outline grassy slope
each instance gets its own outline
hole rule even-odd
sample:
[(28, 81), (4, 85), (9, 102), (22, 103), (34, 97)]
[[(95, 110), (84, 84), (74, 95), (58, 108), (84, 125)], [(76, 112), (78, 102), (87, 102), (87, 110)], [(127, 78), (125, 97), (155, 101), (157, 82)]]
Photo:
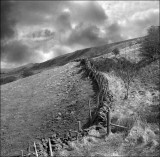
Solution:
[[(75, 63), (71, 63), (62, 67), (51, 70), (44, 71), (43, 73), (28, 77), (2, 86), (1, 89), (1, 117), (2, 139), (2, 154), (8, 155), (12, 153), (19, 153), (19, 149), (26, 149), (28, 143), (34, 139), (39, 137), (48, 136), (52, 134), (54, 129), (58, 131), (63, 134), (68, 128), (77, 129), (77, 120), (81, 120), (83, 125), (86, 123), (88, 116), (88, 105), (87, 105), (89, 96), (92, 92), (90, 87), (88, 81), (84, 81), (80, 80), (80, 76), (76, 74), (77, 69), (74, 67)], [(62, 114), (59, 118), (59, 120), (57, 116), (59, 112)]]
[[(79, 75), (76, 74), (77, 68), (75, 68), (76, 63), (73, 62), (61, 67), (44, 71), (41, 73), (1, 86), (1, 105), (2, 147), (2, 154), (7, 155), (19, 155), (21, 149), (25, 150), (29, 142), (33, 142), (37, 138), (41, 138), (52, 134), (54, 129), (63, 134), (67, 130), (71, 128), (73, 130), (77, 128), (77, 120), (81, 120), (83, 125), (87, 122), (88, 114), (88, 99), (94, 93), (91, 89), (90, 82), (86, 80), (81, 80)], [(125, 125), (132, 124), (133, 120), (129, 117), (139, 116), (143, 119), (149, 120), (146, 126), (141, 128), (138, 124), (133, 125), (131, 131), (124, 137), (125, 132), (122, 130), (113, 129), (112, 131), (116, 132), (106, 139), (107, 143), (102, 139), (92, 139), (92, 142), (83, 141), (82, 143), (74, 144), (75, 149), (72, 152), (64, 152), (69, 155), (85, 155), (82, 153), (108, 155), (112, 156), (122, 154), (131, 155), (136, 152), (141, 153), (143, 157), (146, 152), (156, 154), (157, 150), (157, 146), (156, 142), (159, 140), (158, 135), (159, 130), (157, 121), (153, 121), (157, 118), (157, 111), (155, 108), (157, 107), (159, 91), (157, 89), (157, 79), (153, 80), (152, 77), (157, 78), (159, 66), (157, 62), (152, 63), (143, 69), (132, 83), (129, 93), (129, 100), (123, 100), (125, 90), (123, 81), (115, 72), (111, 71), (106, 73), (105, 68), (108, 64), (102, 61), (108, 56), (96, 57), (95, 60), (103, 65), (99, 70), (103, 71), (105, 76), (109, 79), (110, 88), (114, 94), (115, 100), (115, 109), (112, 115), (112, 121), (118, 124)], [(142, 137), (142, 141), (139, 146), (136, 142), (132, 143), (132, 141), (136, 141), (137, 137)], [(141, 135), (134, 135), (134, 130), (137, 127)], [(124, 47), (121, 47), (122, 56)], [(148, 132), (152, 134), (151, 139), (148, 133)], [(91, 102), (92, 108), (95, 105)]]

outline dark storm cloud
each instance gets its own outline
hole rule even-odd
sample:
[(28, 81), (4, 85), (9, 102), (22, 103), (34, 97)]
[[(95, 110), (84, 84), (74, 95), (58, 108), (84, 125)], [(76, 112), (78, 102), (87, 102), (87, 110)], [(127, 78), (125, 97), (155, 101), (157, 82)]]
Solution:
[[(72, 22), (86, 22), (91, 23), (102, 24), (107, 18), (107, 14), (106, 16), (104, 9), (97, 3), (99, 2), (84, 2), (81, 4), (68, 1), (41, 1), (18, 1), (20, 2), (16, 2), (16, 4), (14, 14), (17, 19), (19, 24), (22, 25), (37, 25), (44, 24), (53, 25), (53, 28), (56, 23), (58, 18), (58, 22), (59, 22), (61, 27), (63, 26), (63, 22), (69, 22), (70, 19), (69, 14), (65, 14), (63, 11), (66, 9), (69, 9), (71, 14), (70, 14), (72, 18)], [(67, 23), (67, 26), (69, 26), (69, 23)]]
[(35, 50), (33, 50), (23, 43), (21, 42), (23, 41), (14, 41), (12, 42), (7, 44), (3, 47), (2, 48), (2, 61), (9, 62), (9, 63), (13, 63), (17, 64), (24, 63), (32, 61), (36, 59), (37, 55), (34, 51)]
[(16, 8), (17, 10), (15, 13), (15, 15), (19, 21), (18, 23), (21, 25), (25, 26), (32, 25), (43, 25), (47, 24), (49, 25), (53, 24), (54, 21), (58, 13), (62, 11), (64, 7), (68, 2), (54, 1), (19, 1), (21, 2), (17, 2)]
[(79, 24), (75, 29), (73, 29), (71, 34), (67, 40), (66, 43), (71, 46), (81, 45), (86, 46), (95, 46), (100, 44), (104, 44), (105, 43), (104, 39), (99, 36), (100, 32), (100, 30), (97, 26), (93, 25), (87, 25), (83, 23)]
[(71, 24), (70, 13), (65, 11), (66, 12), (61, 13), (56, 19), (55, 25), (58, 31), (59, 29), (60, 33), (62, 31), (63, 32), (69, 30), (67, 29), (71, 29)]
[(67, 44), (70, 46), (76, 46), (80, 45), (86, 47), (92, 46), (96, 46), (106, 44), (109, 42), (116, 42), (124, 40), (124, 39), (121, 34), (122, 32), (121, 27), (118, 23), (114, 23), (106, 27), (106, 29), (104, 31), (105, 34), (102, 37), (101, 35), (101, 31), (99, 27), (95, 25), (87, 25), (83, 23), (80, 23), (76, 28), (72, 30), (72, 32), (66, 41), (66, 45)]
[[(47, 3), (43, 1), (33, 1), (35, 2), (27, 1), (21, 1), (16, 3), (13, 13), (17, 20), (17, 24), (18, 28), (23, 29), (23, 26), (28, 27), (37, 26), (41, 29), (46, 25), (55, 29), (56, 34), (62, 34), (62, 39), (64, 34), (63, 33), (69, 30), (71, 31), (71, 35), (68, 40), (71, 40), (66, 42), (70, 45), (75, 45), (91, 46), (95, 46), (104, 43), (102, 39), (99, 36), (99, 28), (94, 24), (102, 24), (107, 18), (107, 17), (102, 7), (96, 2), (86, 2), (83, 4), (77, 4), (73, 2), (59, 2), (47, 1)], [(80, 26), (81, 21), (82, 22), (92, 24), (92, 26), (82, 26), (82, 27), (77, 30), (79, 31), (72, 30), (72, 23), (76, 23)], [(40, 37), (42, 33), (38, 30), (30, 34), (29, 36)], [(66, 51), (59, 49), (55, 49), (54, 52), (57, 55), (65, 54), (67, 52)], [(20, 61), (27, 60), (27, 56), (22, 54), (24, 53), (23, 52), (17, 60), (17, 62)], [(7, 53), (6, 53), (8, 60), (9, 58), (9, 54), (11, 55), (10, 60), (11, 62), (13, 56), (9, 52), (7, 56)], [(23, 43), (19, 43), (20, 44), (16, 47), (20, 46), (20, 50), (24, 45), (19, 46)], [(27, 54), (30, 55), (30, 53), (27, 53), (29, 51), (24, 51), (26, 55)], [(27, 45), (25, 45), (26, 49), (27, 49)], [(13, 58), (14, 62), (16, 59)], [(45, 48), (48, 49), (50, 48)]]
[(1, 1), (1, 40), (3, 40), (5, 38), (9, 38), (14, 36), (15, 30), (14, 32), (14, 27), (16, 23), (16, 20), (11, 16), (12, 10), (14, 6), (14, 3), (13, 3), (9, 1)]
[(118, 23), (114, 23), (112, 24), (108, 27), (106, 29), (106, 35), (107, 39), (111, 41), (112, 42), (116, 42), (124, 40), (122, 36), (121, 35), (121, 27)]

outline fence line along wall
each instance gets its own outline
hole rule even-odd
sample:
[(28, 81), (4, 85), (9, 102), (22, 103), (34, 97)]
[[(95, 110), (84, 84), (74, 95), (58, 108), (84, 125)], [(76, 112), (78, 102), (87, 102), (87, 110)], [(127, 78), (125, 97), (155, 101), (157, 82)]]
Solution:
[(100, 72), (96, 69), (92, 61), (87, 58), (85, 59), (81, 59), (77, 60), (80, 61), (79, 65), (76, 67), (81, 67), (78, 73), (82, 73), (82, 78), (89, 78), (91, 80), (91, 84), (94, 92), (94, 99), (97, 105), (97, 109), (94, 116), (93, 115), (92, 120), (90, 125), (92, 125), (95, 121), (95, 120), (99, 118), (104, 119), (102, 118), (107, 119), (101, 115), (104, 113), (105, 115), (106, 111), (106, 108), (110, 109), (112, 106), (113, 101), (114, 101), (112, 93), (109, 89), (108, 82), (107, 78)]

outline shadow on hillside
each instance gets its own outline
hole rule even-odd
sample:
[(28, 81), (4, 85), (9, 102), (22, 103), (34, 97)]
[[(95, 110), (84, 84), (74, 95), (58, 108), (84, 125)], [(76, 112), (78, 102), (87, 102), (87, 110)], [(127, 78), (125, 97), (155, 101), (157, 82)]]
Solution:
[(31, 71), (29, 70), (28, 70), (24, 70), (22, 73), (22, 77), (24, 78), (30, 76), (35, 74)]
[(8, 76), (10, 77), (0, 78), (0, 85), (6, 84), (17, 80), (17, 78), (13, 76)]

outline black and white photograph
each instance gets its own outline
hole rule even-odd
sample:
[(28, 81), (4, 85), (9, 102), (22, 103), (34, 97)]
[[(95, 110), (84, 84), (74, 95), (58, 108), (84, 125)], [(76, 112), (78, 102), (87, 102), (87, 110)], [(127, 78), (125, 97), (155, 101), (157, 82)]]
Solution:
[(160, 32), (160, 0), (108, 0), (104, 1), (94, 0), (90, 1), (48, 0), (1, 0), (1, 31), (0, 35), (1, 49), (0, 53), (1, 57), (0, 84), (1, 91), (0, 96), (1, 121), (0, 125), (1, 131), (1, 157), (120, 157), (156, 157), (160, 156), (160, 103)]

